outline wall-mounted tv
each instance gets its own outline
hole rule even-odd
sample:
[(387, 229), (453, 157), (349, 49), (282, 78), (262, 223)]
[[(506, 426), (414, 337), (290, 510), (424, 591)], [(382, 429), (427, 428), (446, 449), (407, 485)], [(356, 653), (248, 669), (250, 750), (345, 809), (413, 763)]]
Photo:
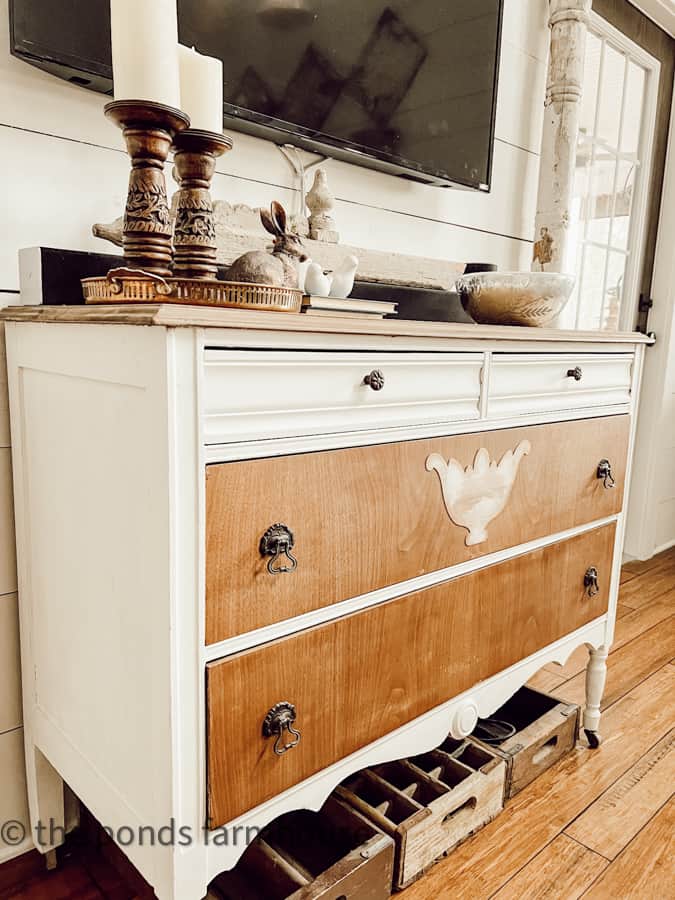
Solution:
[[(489, 190), (490, 182), (503, 0), (178, 0), (180, 42), (224, 61), (224, 126), (419, 180)], [(77, 84), (106, 93), (112, 93), (109, 0), (10, 0), (11, 50), (15, 56)]]

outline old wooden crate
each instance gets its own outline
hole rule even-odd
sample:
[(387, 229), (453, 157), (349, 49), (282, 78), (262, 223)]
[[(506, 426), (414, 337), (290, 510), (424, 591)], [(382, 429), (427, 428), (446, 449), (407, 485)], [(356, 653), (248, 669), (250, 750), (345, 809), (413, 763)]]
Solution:
[(410, 759), (387, 763), (363, 770), (345, 781), (334, 792), (394, 838), (396, 847), (393, 887), (401, 890), (422, 874), (426, 869), (460, 842), (494, 818), (502, 810), (506, 767), (504, 761), (482, 748), (448, 738), (440, 748)]
[(332, 794), (318, 813), (299, 811), (284, 815), (264, 829), (247, 849), (234, 869), (220, 875), (211, 885), (207, 900), (362, 900), (386, 900), (391, 892), (394, 852), (393, 841), (359, 813)]
[(480, 721), (471, 738), (475, 743), (497, 753), (507, 764), (506, 790), (505, 799), (511, 798), (575, 746), (580, 711), (580, 707), (529, 687), (523, 687), (488, 719), (515, 727), (513, 735), (503, 740), (495, 739), (489, 741), (485, 739), (485, 723)]

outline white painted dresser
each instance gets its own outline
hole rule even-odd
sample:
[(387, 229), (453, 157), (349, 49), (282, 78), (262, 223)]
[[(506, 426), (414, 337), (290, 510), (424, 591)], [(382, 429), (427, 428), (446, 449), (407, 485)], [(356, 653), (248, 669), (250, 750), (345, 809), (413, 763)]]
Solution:
[(644, 339), (641, 335), (581, 333), (148, 306), (120, 308), (14, 308), (5, 316), (11, 401), (28, 782), (32, 823), (63, 822), (62, 777), (117, 839), (162, 900), (199, 900), (213, 876), (234, 864), (257, 829), (291, 808), (318, 808), (339, 781), (366, 765), (428, 750), (447, 736), (465, 736), (548, 661), (562, 662), (581, 643), (591, 650), (584, 725), (596, 745), (607, 649), (613, 636), (624, 514)]

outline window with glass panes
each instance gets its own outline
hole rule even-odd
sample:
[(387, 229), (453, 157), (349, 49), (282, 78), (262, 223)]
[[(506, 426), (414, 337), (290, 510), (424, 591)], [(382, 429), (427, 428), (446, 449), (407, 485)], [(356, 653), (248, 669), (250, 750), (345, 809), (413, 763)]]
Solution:
[(587, 36), (583, 92), (580, 107), (580, 128), (577, 152), (573, 212), (573, 241), (576, 248), (576, 284), (570, 306), (575, 312), (577, 328), (612, 330), (618, 328), (627, 286), (637, 282), (633, 268), (639, 264), (638, 231), (635, 227), (635, 193), (644, 168), (643, 154), (646, 143), (643, 138), (646, 88), (649, 72), (642, 64), (592, 25)]

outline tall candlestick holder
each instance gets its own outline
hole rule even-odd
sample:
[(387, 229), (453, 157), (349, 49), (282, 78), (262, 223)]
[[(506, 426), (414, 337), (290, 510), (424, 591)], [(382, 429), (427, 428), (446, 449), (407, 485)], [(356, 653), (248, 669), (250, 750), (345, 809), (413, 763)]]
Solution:
[[(105, 107), (106, 115), (122, 128), (131, 162), (131, 172), (123, 225), (124, 265), (110, 269), (106, 275), (80, 279), (85, 302), (107, 304), (169, 303), (299, 313), (301, 308), (302, 291), (284, 286), (221, 281), (217, 279), (215, 228), (210, 188), (217, 158), (232, 148), (232, 139), (222, 134), (188, 128), (190, 119), (181, 111), (157, 102), (133, 101), (114, 101)], [(176, 176), (179, 184), (175, 230), (172, 225), (167, 198), (163, 167), (171, 147), (174, 151)]]
[(216, 236), (210, 187), (216, 165), (216, 159), (233, 147), (232, 139), (225, 135), (197, 129), (188, 129), (175, 134), (172, 149), (174, 154), (175, 176), (179, 186), (174, 234), (174, 273), (178, 276), (195, 279), (214, 279), (217, 273), (216, 254)]
[(180, 110), (157, 102), (134, 100), (118, 100), (105, 105), (105, 115), (122, 129), (131, 163), (131, 170), (123, 226), (123, 249), (125, 261), (128, 267), (145, 271), (158, 276), (171, 275), (172, 251), (172, 231), (164, 173), (164, 165), (174, 136), (189, 126), (189, 117)]

